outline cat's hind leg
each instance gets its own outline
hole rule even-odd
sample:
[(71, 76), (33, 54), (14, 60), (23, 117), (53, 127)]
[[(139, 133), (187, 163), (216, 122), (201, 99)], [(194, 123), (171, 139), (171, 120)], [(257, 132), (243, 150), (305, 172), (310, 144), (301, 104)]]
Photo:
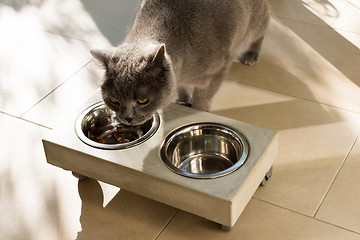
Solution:
[(259, 60), (259, 55), (261, 47), (263, 40), (264, 37), (261, 37), (261, 38), (255, 41), (251, 44), (249, 49), (238, 57), (238, 60), (245, 65), (252, 65), (256, 64)]

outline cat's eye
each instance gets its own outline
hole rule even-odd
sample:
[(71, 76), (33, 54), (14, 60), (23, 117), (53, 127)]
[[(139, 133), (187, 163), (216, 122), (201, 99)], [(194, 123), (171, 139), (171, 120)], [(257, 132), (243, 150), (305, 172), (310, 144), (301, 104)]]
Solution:
[(137, 102), (139, 104), (144, 105), (148, 103), (149, 101), (149, 99), (147, 98), (143, 99), (138, 99)]
[(112, 103), (116, 105), (119, 104), (119, 101), (115, 99), (111, 98), (110, 101)]

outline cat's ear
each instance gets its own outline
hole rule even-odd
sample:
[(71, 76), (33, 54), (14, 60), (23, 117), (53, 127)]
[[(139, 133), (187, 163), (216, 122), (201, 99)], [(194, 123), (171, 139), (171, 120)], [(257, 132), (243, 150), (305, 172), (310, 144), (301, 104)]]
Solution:
[(109, 64), (110, 58), (108, 51), (104, 50), (90, 50), (91, 55), (93, 56), (96, 61), (96, 62), (99, 66), (104, 68), (107, 69)]
[(165, 57), (165, 44), (161, 44), (153, 58), (152, 63), (154, 63), (155, 67), (157, 65), (162, 65), (164, 61)]
[(151, 64), (151, 69), (149, 72), (150, 76), (153, 78), (158, 78), (159, 76), (162, 72), (164, 68), (164, 62), (166, 57), (165, 54), (165, 45), (163, 44), (156, 49), (156, 52), (154, 56), (153, 57)]

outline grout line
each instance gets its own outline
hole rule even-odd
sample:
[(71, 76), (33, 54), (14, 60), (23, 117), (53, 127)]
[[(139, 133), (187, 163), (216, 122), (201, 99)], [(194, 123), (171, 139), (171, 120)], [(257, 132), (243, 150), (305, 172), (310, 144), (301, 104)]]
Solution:
[[(333, 30), (343, 38), (345, 38), (347, 41), (348, 42), (356, 47), (357, 47), (355, 44), (347, 39), (340, 33), (338, 31), (346, 32), (348, 33), (360, 35), (360, 32), (358, 31), (351, 30), (340, 28), (342, 27), (333, 27), (334, 22), (338, 19), (335, 19), (331, 25), (327, 24), (329, 23), (323, 22), (327, 25), (318, 24), (314, 23), (310, 23), (305, 21), (293, 19), (286, 17), (275, 16), (280, 20), (283, 19), (288, 21), (295, 22), (303, 24), (312, 25), (319, 27), (326, 28)], [(297, 35), (299, 35), (285, 23), (281, 22), (288, 28)]]
[(23, 119), (22, 117), (30, 111), (41, 102), (50, 95), (54, 92), (60, 87), (67, 82), (79, 72), (87, 66), (91, 61), (92, 60), (90, 60), (79, 69), (72, 74), (62, 82), (53, 89), (47, 94), (43, 97), (41, 99), (28, 109), (22, 114), (21, 114), (19, 118)]
[(290, 212), (291, 212), (304, 216), (304, 217), (313, 218), (313, 217), (300, 212), (298, 212), (294, 210), (278, 205), (274, 203), (270, 202), (267, 201), (253, 196), (252, 199), (254, 199), (268, 204), (273, 206), (278, 207), (284, 210), (286, 210)]
[[(286, 17), (274, 15), (277, 18), (281, 21), (281, 19), (282, 19), (290, 21), (299, 23), (304, 24), (313, 25), (318, 27), (327, 28), (333, 29), (329, 24), (325, 22), (321, 19), (320, 19), (324, 24), (317, 23), (313, 23), (302, 20), (289, 18), (290, 17)], [(283, 24), (287, 27), (292, 31), (293, 31), (292, 29), (288, 27), (284, 22)]]
[(41, 127), (51, 130), (53, 130), (53, 129), (49, 127), (35, 122), (25, 119), (21, 118), (11, 114), (4, 112), (0, 111), (0, 114), (6, 115), (6, 116), (14, 118), (18, 120), (27, 122)]
[(274, 90), (269, 89), (258, 86), (245, 83), (237, 81), (238, 80), (233, 80), (230, 78), (224, 78), (228, 81), (232, 81), (233, 82), (242, 84), (248, 86), (260, 89), (275, 93), (290, 97), (295, 98), (313, 103), (323, 105), (328, 107), (335, 108), (339, 110), (345, 111), (356, 114), (360, 114), (360, 112), (358, 111), (346, 109), (345, 108), (332, 105), (325, 103), (319, 102), (309, 99), (298, 96), (296, 96), (288, 94)]
[(342, 229), (343, 230), (348, 231), (354, 233), (358, 235), (360, 235), (360, 232), (357, 232), (353, 230), (349, 229), (346, 228), (338, 225), (336, 225), (332, 223), (321, 220), (305, 214), (300, 212), (295, 211), (291, 209), (279, 205), (263, 200), (255, 197), (251, 197), (254, 199), (262, 202), (282, 209), (288, 211), (305, 217), (331, 226)]
[(177, 209), (175, 213), (173, 215), (166, 223), (164, 226), (157, 235), (154, 239), (155, 240), (159, 239), (158, 238), (169, 224), (177, 214), (179, 211), (179, 209)]
[(100, 44), (102, 45), (95, 43), (89, 42), (83, 39), (79, 38), (75, 36), (72, 36), (64, 34), (58, 32), (45, 29), (38, 29), (38, 30), (46, 33), (55, 35), (66, 38), (73, 40), (75, 40), (81, 42), (85, 44), (87, 44), (88, 47), (100, 47), (104, 48), (109, 47), (109, 44), (111, 45), (111, 43), (106, 44)]
[[(337, 27), (332, 27), (332, 29), (344, 32), (346, 32), (354, 34), (358, 34), (359, 36), (360, 32), (359, 31), (355, 31), (342, 29)], [(353, 43), (352, 43), (353, 45), (355, 44)]]
[(8, 116), (11, 117), (19, 119), (20, 118), (15, 115), (10, 114), (2, 111), (0, 111), (0, 114), (3, 114)]
[(20, 120), (33, 124), (47, 129), (52, 130), (54, 129), (52, 128), (41, 124), (25, 119), (21, 118), (17, 118)]
[(325, 224), (335, 227), (339, 228), (346, 231), (351, 232), (355, 234), (360, 235), (360, 232), (357, 232), (353, 230), (349, 229), (346, 228), (338, 225), (336, 225), (332, 223), (326, 222), (326, 221), (315, 218), (311, 218), (314, 219), (316, 221), (318, 221)]
[(320, 209), (323, 204), (331, 189), (339, 174), (346, 162), (356, 143), (359, 138), (360, 134), (360, 131), (359, 133), (355, 139), (349, 150), (346, 155), (343, 161), (335, 175), (328, 188), (326, 192), (321, 200), (317, 209), (313, 216), (316, 220), (316, 215), (317, 215)]
[[(40, 32), (48, 34), (54, 35), (68, 39), (73, 40), (75, 40), (83, 43), (90, 47), (92, 46), (97, 47), (95, 46), (104, 47), (108, 47), (109, 45), (110, 44), (104, 45), (100, 45), (95, 43), (89, 42), (76, 36), (67, 35), (60, 32), (57, 32), (53, 30), (45, 28), (28, 25), (24, 24), (26, 25), (22, 25), (18, 26), (19, 30), (26, 29), (24, 28), (29, 29), (32, 31)], [(9, 21), (5, 19), (0, 19), (0, 22), (5, 22), (3, 23), (11, 24), (11, 21)], [(5, 3), (3, 3), (3, 0), (0, 0), (0, 4), (9, 5)]]

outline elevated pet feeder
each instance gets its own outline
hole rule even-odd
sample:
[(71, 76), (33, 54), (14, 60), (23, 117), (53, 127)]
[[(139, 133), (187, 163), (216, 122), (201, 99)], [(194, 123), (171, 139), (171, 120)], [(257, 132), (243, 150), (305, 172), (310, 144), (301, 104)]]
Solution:
[(278, 148), (278, 141), (276, 132), (205, 112), (175, 104), (171, 104), (165, 109), (155, 114), (152, 119), (138, 127), (131, 127), (120, 124), (113, 113), (103, 103), (98, 90), (84, 105), (79, 112), (73, 114), (60, 126), (52, 131), (47, 137), (43, 139), (43, 143), (48, 163), (71, 171), (79, 178), (88, 177), (108, 183), (149, 198), (195, 214), (221, 224), (223, 230), (230, 230), (260, 184), (265, 185), (271, 176), (273, 162), (276, 157)]

